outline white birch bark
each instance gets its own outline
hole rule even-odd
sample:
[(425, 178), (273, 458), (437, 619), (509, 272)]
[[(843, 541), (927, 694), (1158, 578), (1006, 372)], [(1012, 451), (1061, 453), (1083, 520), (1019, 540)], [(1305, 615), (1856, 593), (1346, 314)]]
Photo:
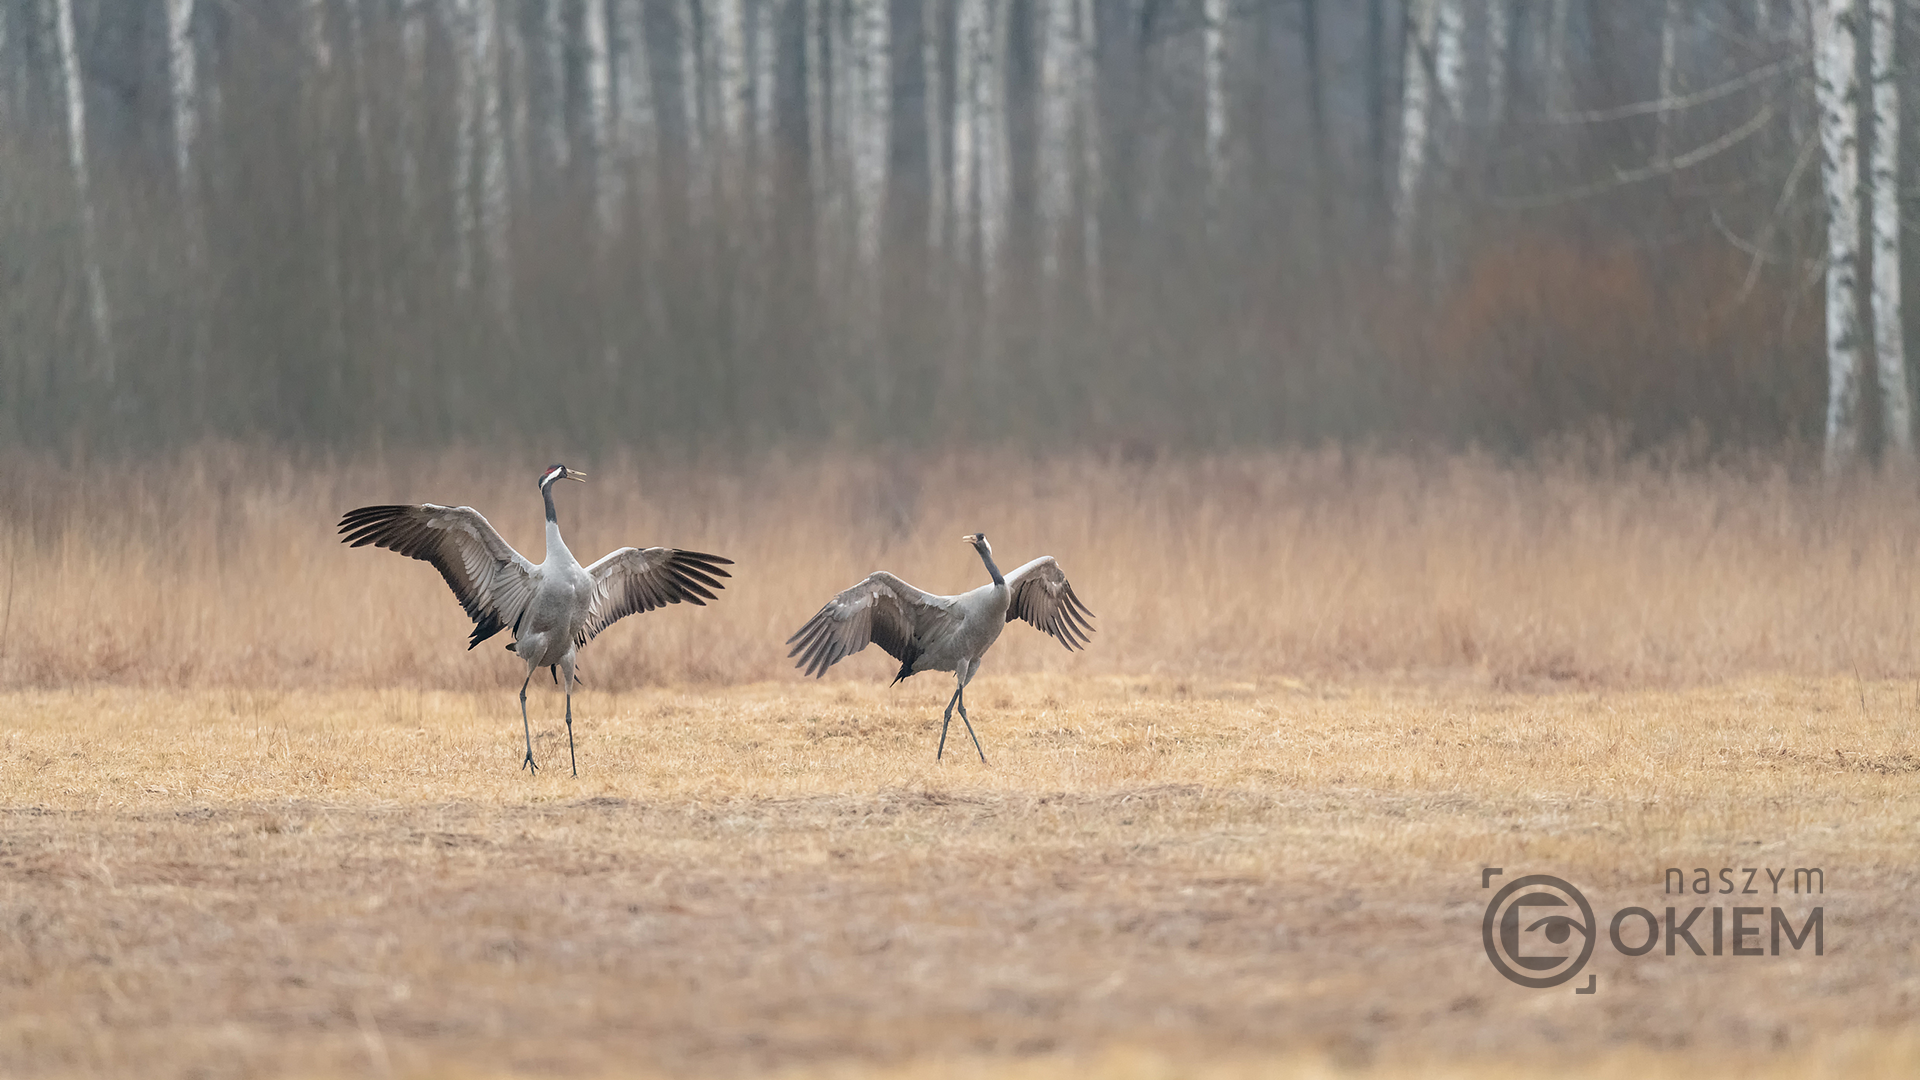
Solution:
[(754, 200), (756, 221), (763, 232), (771, 226), (774, 202), (777, 162), (775, 136), (777, 77), (776, 63), (779, 44), (776, 31), (779, 0), (759, 0), (755, 7), (754, 16), (752, 88), (753, 93)]
[(193, 155), (198, 129), (197, 56), (190, 30), (195, 6), (194, 0), (166, 0), (168, 48), (176, 175), (183, 204), (191, 211), (196, 199), (196, 187)]
[(24, 66), (24, 62), (10, 62), (8, 46), (11, 40), (11, 18), (8, 5), (0, 2), (0, 70), (0, 102), (0, 129), (10, 131), (14, 122), (14, 105), (17, 95), (18, 80), (17, 70)]
[(922, 0), (920, 21), (924, 114), (928, 187), (927, 245), (930, 252), (938, 254), (944, 249), (949, 194), (948, 159), (946, 142), (943, 51), (939, 0)]
[(1678, 94), (1678, 40), (1681, 22), (1685, 15), (1683, 0), (1666, 0), (1661, 25), (1661, 51), (1658, 73), (1657, 99), (1663, 104), (1656, 116), (1656, 127), (1653, 160), (1657, 163), (1667, 162), (1671, 152), (1671, 131), (1674, 118), (1673, 110), (1664, 105)]
[(512, 283), (509, 240), (510, 205), (503, 110), (497, 0), (475, 0), (474, 51), (478, 72), (476, 91), (480, 109), (479, 231), (486, 261), (488, 295), (497, 314), (504, 319), (511, 309)]
[[(1434, 91), (1447, 116), (1456, 120), (1463, 118), (1464, 24), (1462, 0), (1432, 0), (1435, 13), (1431, 42), (1434, 76)], [(1442, 144), (1451, 146), (1451, 139)]]
[(1097, 314), (1103, 303), (1100, 211), (1104, 196), (1103, 151), (1101, 141), (1097, 57), (1098, 31), (1093, 0), (1079, 0), (1078, 36), (1079, 70), (1077, 78), (1081, 164), (1083, 185), (1080, 197), (1080, 222), (1082, 246), (1082, 270), (1090, 306)]
[(1403, 94), (1399, 157), (1392, 240), (1393, 268), (1402, 278), (1411, 272), (1419, 192), (1424, 173), (1431, 120), (1431, 88), (1425, 56), (1434, 39), (1437, 0), (1411, 0), (1403, 70)]
[(612, 59), (609, 46), (608, 0), (586, 0), (583, 15), (584, 68), (586, 88), (588, 159), (591, 163), (594, 195), (595, 238), (602, 254), (620, 229), (619, 212), (625, 200), (623, 176), (612, 141)]
[(614, 45), (618, 56), (615, 110), (619, 158), (632, 176), (637, 189), (641, 234), (648, 237), (657, 226), (658, 172), (658, 119), (651, 72), (651, 56), (645, 30), (645, 0), (614, 0)]
[(1899, 73), (1895, 64), (1895, 0), (1867, 0), (1871, 36), (1870, 75), (1873, 136), (1868, 167), (1873, 254), (1871, 291), (1876, 363), (1888, 459), (1910, 466), (1914, 458), (1910, 394), (1905, 361), (1901, 293), (1901, 227), (1898, 184), (1900, 128)]
[(825, 291), (834, 281), (838, 184), (829, 139), (833, 119), (828, 114), (833, 98), (831, 74), (828, 65), (827, 33), (833, 10), (833, 0), (804, 0), (803, 26), (809, 146), (808, 181), (814, 231), (817, 288)]
[(168, 50), (176, 176), (184, 249), (185, 279), (189, 296), (183, 315), (190, 323), (188, 369), (190, 374), (191, 410), (196, 421), (204, 416), (207, 373), (208, 327), (201, 294), (204, 280), (204, 226), (194, 154), (198, 136), (199, 102), (196, 47), (191, 31), (195, 0), (166, 0)]
[(1508, 79), (1508, 54), (1511, 36), (1509, 0), (1485, 0), (1486, 49), (1485, 70), (1486, 99), (1485, 116), (1487, 124), (1497, 131), (1506, 119)]
[(1859, 383), (1859, 348), (1861, 324), (1857, 293), (1860, 252), (1857, 140), (1859, 128), (1859, 87), (1855, 68), (1857, 43), (1849, 0), (1813, 0), (1809, 5), (1815, 54), (1815, 91), (1818, 103), (1824, 189), (1827, 212), (1826, 329), (1828, 368), (1828, 400), (1824, 464), (1828, 476), (1837, 475), (1852, 465), (1860, 450)]
[(1545, 29), (1543, 73), (1545, 78), (1548, 116), (1556, 118), (1565, 115), (1571, 108), (1571, 83), (1566, 62), (1566, 47), (1568, 32), (1569, 0), (1552, 0)]
[(958, 0), (954, 52), (954, 92), (951, 169), (952, 244), (963, 273), (972, 269), (978, 244), (979, 102), (980, 57), (985, 48), (981, 40), (987, 32), (986, 17), (987, 0)]
[(373, 156), (372, 116), (367, 87), (367, 46), (362, 7), (368, 0), (342, 0), (346, 24), (346, 41), (350, 54), (356, 147), (362, 163), (371, 163)]
[(979, 197), (982, 285), (988, 304), (987, 320), (990, 330), (997, 330), (997, 299), (1001, 292), (1002, 254), (1007, 236), (1009, 203), (1011, 194), (1011, 159), (1006, 87), (1006, 60), (1009, 42), (1011, 0), (989, 0), (987, 32), (978, 37), (983, 49), (975, 68), (976, 113), (979, 126), (977, 149), (980, 166)]
[(65, 107), (69, 164), (73, 180), (82, 261), (90, 321), (98, 354), (95, 365), (101, 379), (111, 386), (117, 375), (111, 307), (99, 255), (97, 231), (87, 152), (87, 128), (83, 79), (78, 52), (72, 0), (57, 0), (55, 11), (57, 45)]
[(1064, 233), (1072, 207), (1075, 165), (1074, 122), (1080, 95), (1076, 81), (1081, 60), (1075, 35), (1078, 0), (1043, 0), (1041, 7), (1041, 66), (1038, 137), (1035, 146), (1038, 189), (1037, 205), (1040, 230), (1040, 261), (1043, 280), (1052, 284), (1060, 273)]
[(423, 129), (421, 106), (425, 86), (426, 0), (403, 0), (401, 11), (401, 77), (402, 93), (399, 105), (399, 155), (402, 202), (408, 222), (419, 222), (421, 213), (418, 148), (422, 141)]
[(829, 110), (829, 153), (833, 176), (836, 231), (842, 245), (851, 232), (849, 225), (857, 198), (853, 168), (853, 142), (861, 124), (859, 113), (862, 103), (860, 60), (854, 42), (854, 8), (864, 0), (841, 0), (832, 7), (829, 30), (832, 101)]
[(450, 27), (455, 69), (455, 151), (450, 181), (454, 223), (455, 287), (463, 292), (472, 289), (475, 278), (474, 236), (478, 226), (473, 193), (473, 178), (480, 107), (479, 103), (478, 66), (474, 43), (475, 6), (481, 0), (453, 0), (453, 16)]
[(326, 7), (327, 0), (305, 0), (303, 27), (307, 51), (317, 70), (323, 73), (331, 71), (333, 61), (332, 44), (328, 34)]
[(717, 116), (722, 157), (728, 163), (722, 167), (723, 173), (734, 173), (743, 147), (750, 90), (748, 80), (745, 22), (742, 0), (711, 0), (710, 5), (714, 61), (713, 77), (718, 101)]
[(888, 180), (889, 135), (891, 124), (891, 33), (888, 4), (859, 0), (852, 6), (850, 34), (856, 40), (848, 66), (853, 67), (856, 124), (850, 134), (849, 145), (853, 195), (854, 250), (865, 284), (873, 285), (878, 272)]
[(1206, 171), (1206, 214), (1209, 228), (1215, 227), (1220, 209), (1223, 187), (1226, 177), (1227, 117), (1224, 79), (1226, 56), (1225, 20), (1226, 16), (1226, 0), (1202, 0), (1202, 69), (1204, 120), (1204, 156)]
[(542, 14), (547, 93), (544, 122), (548, 154), (555, 168), (562, 171), (570, 164), (572, 147), (567, 125), (568, 77), (566, 60), (567, 40), (564, 0), (545, 0)]
[(521, 20), (515, 12), (516, 0), (500, 0), (506, 7), (501, 24), (501, 39), (505, 69), (502, 84), (509, 165), (512, 177), (512, 191), (521, 197), (531, 190), (531, 169), (534, 156), (531, 150), (531, 93), (526, 39)]
[(742, 0), (707, 0), (706, 13), (707, 79), (713, 101), (709, 109), (709, 123), (713, 128), (712, 175), (718, 189), (715, 194), (726, 212), (722, 220), (731, 225), (742, 201), (748, 112), (751, 96), (746, 46), (745, 17)]
[(711, 188), (707, 141), (701, 99), (705, 73), (700, 62), (699, 28), (696, 22), (694, 0), (679, 0), (677, 7), (679, 28), (678, 41), (680, 101), (684, 126), (689, 215), (695, 223), (707, 222)]

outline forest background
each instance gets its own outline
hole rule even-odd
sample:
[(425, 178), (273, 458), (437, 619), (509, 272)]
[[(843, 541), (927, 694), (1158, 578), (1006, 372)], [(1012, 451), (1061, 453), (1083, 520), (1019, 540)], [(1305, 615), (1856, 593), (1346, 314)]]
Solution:
[(0, 5), (0, 445), (60, 451), (150, 449), (218, 437), (335, 449), (522, 440), (595, 449), (984, 444), (1126, 452), (1321, 445), (1485, 447), (1506, 455), (1597, 430), (1621, 448), (1836, 448), (1841, 460), (1910, 445), (1902, 322), (1901, 92), (1915, 28), (1892, 1), (1355, 0), (287, 0), (283, 2), (8, 0)]

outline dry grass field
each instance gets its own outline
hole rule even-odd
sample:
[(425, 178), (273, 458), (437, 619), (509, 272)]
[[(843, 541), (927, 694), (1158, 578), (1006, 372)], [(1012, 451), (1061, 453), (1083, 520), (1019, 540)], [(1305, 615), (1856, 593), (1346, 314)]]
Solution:
[[(585, 558), (626, 542), (683, 544), (738, 559), (735, 583), (709, 610), (676, 608), (624, 621), (587, 647), (576, 711), (581, 775), (567, 776), (558, 693), (530, 694), (541, 774), (518, 772), (517, 667), (494, 643), (464, 652), (465, 618), (427, 565), (334, 542), (338, 513), (361, 503), (425, 499), (474, 505), (538, 559), (537, 462), (455, 453), (336, 465), (217, 447), (132, 467), (0, 461), (0, 1076), (345, 1076), (1244, 1077), (1277, 1075), (1910, 1076), (1920, 1069), (1920, 681), (1910, 609), (1920, 497), (1892, 481), (1829, 493), (1764, 463), (1676, 469), (1595, 458), (1537, 465), (1324, 454), (1132, 463), (1094, 459), (762, 460), (750, 466), (563, 458), (593, 476), (558, 499), (570, 545)], [(1496, 975), (1480, 944), (1485, 866), (1567, 877), (1600, 911), (1738, 901), (1663, 895), (1664, 867), (1823, 867), (1824, 955), (1623, 957), (1601, 942), (1595, 995), (1518, 988)], [(957, 537), (980, 528), (1007, 564), (1054, 553), (1098, 617), (1090, 651), (1070, 655), (1025, 626), (1011, 627), (968, 696), (991, 766), (963, 753), (933, 761), (945, 676), (886, 686), (892, 667), (872, 649), (812, 683), (787, 668), (780, 642), (831, 593), (881, 565), (940, 592), (977, 584), (979, 563)]]

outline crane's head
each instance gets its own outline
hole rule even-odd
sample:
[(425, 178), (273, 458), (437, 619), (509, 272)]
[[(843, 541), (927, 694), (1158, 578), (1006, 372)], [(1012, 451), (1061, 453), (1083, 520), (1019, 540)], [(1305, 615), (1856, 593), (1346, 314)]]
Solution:
[(549, 467), (540, 478), (539, 485), (543, 490), (558, 479), (571, 479), (583, 482), (587, 482), (584, 473), (572, 470), (561, 464), (556, 464)]
[(990, 547), (984, 533), (977, 532), (962, 537), (963, 541), (972, 545), (976, 550), (986, 554), (990, 554)]

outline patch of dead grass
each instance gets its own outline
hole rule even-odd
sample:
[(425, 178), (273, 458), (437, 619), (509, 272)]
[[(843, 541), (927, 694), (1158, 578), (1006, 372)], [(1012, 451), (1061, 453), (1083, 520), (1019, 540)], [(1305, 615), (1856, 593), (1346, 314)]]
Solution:
[[(1546, 1067), (1572, 1075), (1907, 1075), (1920, 970), (1910, 925), (1919, 802), (1910, 774), (1861, 764), (1899, 760), (1914, 743), (1910, 686), (1848, 679), (1755, 678), (1716, 688), (1516, 694), (1486, 687), (1033, 675), (988, 679), (975, 714), (993, 764), (931, 758), (944, 693), (936, 686), (830, 683), (584, 693), (576, 705), (582, 777), (566, 777), (556, 694), (535, 697), (540, 776), (521, 774), (511, 692), (29, 690), (0, 697), (0, 1071), (10, 1075), (618, 1075), (973, 1076), (1501, 1075)], [(1602, 995), (1522, 991), (1495, 976), (1480, 949), (1481, 866), (1556, 873), (1582, 884), (1597, 909), (1663, 904), (1662, 868), (1757, 865), (1826, 869), (1827, 955), (1743, 960), (1596, 955)]]
[[(216, 446), (157, 463), (73, 466), (0, 458), (0, 1075), (789, 1075), (799, 1077), (1393, 1075), (1913, 1075), (1920, 960), (1911, 932), (1917, 806), (1913, 618), (1920, 499), (1893, 482), (1827, 492), (1764, 464), (1687, 472), (1609, 460), (1511, 467), (1480, 460), (1294, 454), (1143, 463), (973, 455), (867, 461), (831, 457), (716, 468), (575, 456), (595, 479), (560, 504), (569, 542), (589, 555), (629, 542), (696, 546), (738, 559), (734, 584), (710, 609), (675, 608), (622, 622), (587, 648), (576, 717), (582, 775), (567, 777), (559, 695), (540, 685), (531, 700), (540, 775), (521, 773), (513, 662), (493, 645), (464, 652), (465, 619), (426, 565), (337, 544), (332, 523), (349, 506), (415, 498), (477, 505), (522, 549), (539, 547), (532, 464), (456, 452), (322, 467)], [(1600, 995), (1523, 991), (1498, 979), (1479, 947), (1483, 866), (1567, 876), (1603, 910), (1657, 904), (1663, 867), (1822, 866), (1829, 876), (1827, 956), (1745, 960), (1597, 955)], [(1091, 649), (1070, 655), (1023, 626), (1010, 630), (968, 696), (990, 767), (961, 740), (934, 763), (943, 679), (884, 686), (893, 666), (870, 652), (809, 683), (790, 670), (781, 643), (829, 594), (883, 565), (936, 591), (977, 584), (980, 568), (956, 537), (984, 528), (1008, 563), (1055, 553), (1099, 617)]]

